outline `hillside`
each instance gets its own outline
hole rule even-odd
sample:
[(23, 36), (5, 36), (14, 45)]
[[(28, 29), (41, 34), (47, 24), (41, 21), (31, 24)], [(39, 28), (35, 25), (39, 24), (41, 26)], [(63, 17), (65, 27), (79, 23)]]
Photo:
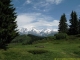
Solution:
[[(9, 46), (9, 49), (5, 51), (4, 50), (0, 50), (0, 60), (53, 60), (57, 59), (58, 60), (62, 59), (65, 60), (63, 58), (67, 59), (68, 60), (72, 59), (73, 60), (79, 60), (80, 56), (80, 40), (73, 41), (57, 40), (59, 41), (54, 40), (56, 41), (45, 42), (47, 43), (41, 43), (29, 45), (15, 44), (9, 44), (8, 48)], [(32, 53), (34, 52), (37, 54)], [(33, 52), (30, 52), (31, 51)]]

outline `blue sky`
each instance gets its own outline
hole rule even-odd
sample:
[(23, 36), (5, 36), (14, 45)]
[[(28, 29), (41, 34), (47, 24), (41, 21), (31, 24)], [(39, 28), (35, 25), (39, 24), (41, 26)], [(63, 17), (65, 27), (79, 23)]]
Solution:
[(16, 9), (17, 15), (18, 15), (16, 21), (17, 19), (18, 28), (28, 28), (28, 29), (32, 28), (41, 29), (52, 29), (57, 30), (60, 18), (63, 13), (65, 13), (68, 21), (69, 21), (70, 17), (70, 14), (72, 10), (76, 11), (79, 17), (80, 11), (80, 0), (13, 0), (12, 3)]

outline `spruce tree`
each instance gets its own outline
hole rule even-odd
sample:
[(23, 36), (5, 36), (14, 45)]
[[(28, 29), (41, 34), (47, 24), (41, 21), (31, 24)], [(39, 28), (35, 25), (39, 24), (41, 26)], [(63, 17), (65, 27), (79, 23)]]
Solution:
[(72, 11), (71, 14), (70, 24), (72, 24), (68, 27), (71, 27), (69, 29), (69, 33), (70, 35), (74, 35), (78, 34), (78, 20), (77, 15), (75, 11)]
[(65, 14), (63, 14), (60, 19), (59, 26), (59, 31), (58, 29), (59, 33), (67, 33), (68, 32), (68, 28), (67, 21)]
[(15, 20), (17, 16), (16, 17), (15, 9), (11, 3), (11, 0), (0, 0), (0, 48), (5, 48), (8, 44), (9, 43), (10, 43), (12, 39), (13, 39), (18, 35), (17, 31), (16, 27), (17, 29), (17, 25)]
[(79, 19), (78, 30), (79, 28), (78, 32), (80, 35), (80, 17), (79, 15)]

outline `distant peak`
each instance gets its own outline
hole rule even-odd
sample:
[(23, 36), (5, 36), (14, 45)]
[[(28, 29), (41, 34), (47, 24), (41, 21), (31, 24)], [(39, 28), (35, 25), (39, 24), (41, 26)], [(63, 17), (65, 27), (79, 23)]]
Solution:
[(52, 29), (54, 30), (50, 29), (43, 29), (39, 30), (35, 28), (30, 29), (24, 28), (23, 28), (19, 30), (20, 34), (32, 34), (38, 36), (47, 36), (56, 34), (58, 32), (57, 29)]

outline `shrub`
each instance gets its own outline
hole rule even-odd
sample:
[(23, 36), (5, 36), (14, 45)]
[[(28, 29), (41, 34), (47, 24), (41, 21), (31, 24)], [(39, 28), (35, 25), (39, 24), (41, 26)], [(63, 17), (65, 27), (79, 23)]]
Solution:
[(74, 51), (74, 54), (80, 55), (80, 51)]
[(69, 36), (65, 33), (59, 33), (54, 35), (56, 39), (59, 39), (57, 40), (62, 39), (67, 39), (68, 37)]
[(30, 50), (27, 52), (34, 54), (40, 54), (47, 53), (49, 51), (45, 50)]

